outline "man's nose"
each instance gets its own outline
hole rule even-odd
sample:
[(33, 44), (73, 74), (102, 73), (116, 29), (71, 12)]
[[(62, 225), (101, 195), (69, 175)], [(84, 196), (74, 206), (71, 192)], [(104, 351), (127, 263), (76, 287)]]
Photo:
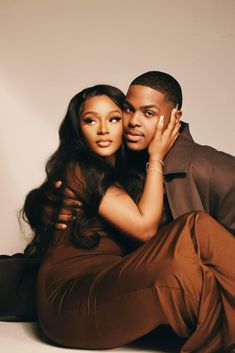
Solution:
[(133, 113), (130, 118), (129, 121), (128, 125), (132, 127), (139, 126), (141, 126), (141, 114), (138, 112), (133, 112)]

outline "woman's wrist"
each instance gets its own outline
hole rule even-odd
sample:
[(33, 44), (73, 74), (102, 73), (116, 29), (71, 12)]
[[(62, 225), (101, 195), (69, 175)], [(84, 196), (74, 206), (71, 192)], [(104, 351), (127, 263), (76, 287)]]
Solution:
[(149, 157), (149, 159), (157, 160), (161, 159), (159, 160), (164, 160), (165, 156), (164, 154), (156, 151), (155, 151), (151, 153), (150, 152), (148, 153)]
[(157, 162), (161, 163), (161, 164), (164, 168), (165, 165), (163, 159), (154, 157), (150, 157), (148, 162)]
[(163, 173), (164, 162), (162, 160), (158, 159), (149, 159), (149, 160), (146, 164), (146, 172), (152, 170), (154, 170), (160, 172), (162, 175)]

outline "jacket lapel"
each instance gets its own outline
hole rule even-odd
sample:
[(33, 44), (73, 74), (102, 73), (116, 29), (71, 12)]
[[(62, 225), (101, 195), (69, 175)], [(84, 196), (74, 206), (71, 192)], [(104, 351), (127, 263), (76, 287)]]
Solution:
[(189, 127), (187, 123), (181, 122), (182, 123), (180, 134), (170, 151), (165, 159), (165, 164), (164, 179), (166, 191), (170, 208), (174, 219), (185, 213), (197, 210), (204, 210), (192, 173), (190, 172), (191, 158), (194, 142), (189, 131)]

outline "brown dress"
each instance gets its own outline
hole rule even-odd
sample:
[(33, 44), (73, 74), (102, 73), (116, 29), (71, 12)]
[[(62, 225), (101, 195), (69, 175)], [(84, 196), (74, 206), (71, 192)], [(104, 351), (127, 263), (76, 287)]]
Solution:
[(102, 349), (120, 346), (130, 342), (146, 334), (161, 324), (169, 324), (177, 334), (189, 338), (181, 349), (181, 352), (207, 353), (220, 352), (235, 345), (235, 238), (212, 218), (203, 212), (194, 212), (180, 217), (160, 230), (158, 234), (129, 254), (125, 252), (124, 248), (115, 236), (102, 232), (99, 246), (93, 250), (78, 249), (69, 242), (69, 229), (65, 232), (57, 231), (54, 236), (54, 244), (50, 254), (41, 266), (38, 281), (38, 313), (41, 326), (44, 332), (52, 341), (63, 346), (90, 349)]

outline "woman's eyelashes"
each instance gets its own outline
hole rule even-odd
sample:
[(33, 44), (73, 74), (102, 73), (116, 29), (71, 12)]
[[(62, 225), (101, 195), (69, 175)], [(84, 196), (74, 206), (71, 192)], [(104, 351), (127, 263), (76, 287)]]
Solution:
[(84, 124), (93, 125), (97, 123), (97, 121), (91, 118), (87, 118), (89, 117), (85, 118), (84, 118), (82, 122)]
[(118, 116), (119, 117), (113, 117), (108, 120), (112, 123), (116, 123), (121, 121), (122, 119), (122, 118)]
[[(88, 117), (86, 118), (84, 118), (82, 122), (84, 124), (91, 125), (95, 125), (98, 121), (95, 119)], [(122, 117), (118, 116), (114, 116), (116, 117), (112, 117), (108, 119), (109, 122), (113, 124), (114, 123), (120, 122), (122, 119)]]

